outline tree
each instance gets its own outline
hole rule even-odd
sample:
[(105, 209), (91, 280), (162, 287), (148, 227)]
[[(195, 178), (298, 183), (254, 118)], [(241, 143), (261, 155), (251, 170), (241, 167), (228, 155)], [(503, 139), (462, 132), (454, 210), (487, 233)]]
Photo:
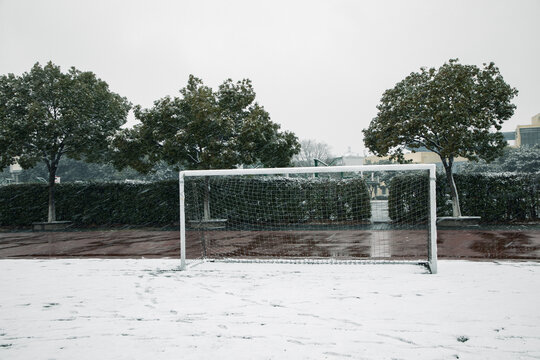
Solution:
[(204, 85), (200, 79), (190, 75), (187, 86), (179, 91), (183, 97), (166, 97), (154, 102), (154, 106), (149, 109), (143, 109), (139, 106), (135, 107), (135, 116), (141, 122), (130, 129), (124, 130), (115, 140), (116, 150), (115, 163), (118, 168), (130, 166), (141, 172), (150, 172), (160, 160), (179, 169), (213, 169), (232, 168), (242, 165), (257, 165), (273, 167), (290, 166), (291, 158), (300, 150), (296, 135), (287, 131), (279, 131), (280, 126), (272, 122), (267, 111), (255, 101), (255, 93), (249, 79), (235, 83), (229, 79), (224, 82), (216, 92)]
[(331, 158), (334, 156), (331, 153), (329, 145), (323, 142), (317, 142), (316, 140), (309, 139), (305, 140), (300, 140), (300, 152), (293, 157), (293, 163), (297, 166), (303, 167), (308, 166), (314, 166), (314, 161), (315, 159), (323, 161), (325, 163), (329, 163)]
[(474, 162), (470, 162), (464, 165), (461, 169), (461, 171), (466, 172), (477, 173), (481, 172), (486, 173), (500, 173), (504, 172), (523, 173), (533, 173), (540, 172), (540, 143), (532, 146), (524, 146), (516, 148), (505, 147), (503, 155), (491, 163), (488, 163), (484, 161)]
[[(129, 166), (143, 173), (151, 172), (156, 164), (162, 161), (179, 169), (213, 169), (234, 168), (240, 166), (257, 166), (280, 167), (289, 166), (292, 158), (300, 149), (296, 136), (291, 132), (279, 130), (280, 126), (272, 122), (267, 111), (255, 101), (256, 95), (249, 79), (235, 82), (228, 78), (216, 92), (203, 84), (202, 80), (190, 75), (187, 86), (179, 91), (182, 97), (166, 97), (154, 102), (154, 106), (148, 110), (137, 106), (134, 112), (140, 123), (131, 129), (124, 130), (115, 140), (115, 163), (118, 168)], [(208, 202), (205, 201), (205, 219), (209, 216)]]
[(461, 65), (456, 58), (450, 60), (438, 69), (433, 68), (427, 69), (421, 67), (420, 72), (412, 73), (394, 87), (384, 92), (380, 103), (377, 107), (378, 113), (371, 123), (368, 129), (363, 130), (365, 145), (378, 156), (390, 155), (392, 159), (403, 160), (403, 151), (406, 146), (413, 150), (423, 147), (438, 154), (444, 167), (452, 201), (454, 216), (461, 216), (457, 191), (453, 176), (453, 164), (456, 157), (461, 156), (475, 161), (481, 159), (489, 162), (501, 155), (506, 143), (500, 131), (502, 123), (513, 115), (515, 107), (510, 101), (517, 95), (517, 90), (506, 83), (494, 63), (484, 64), (482, 69), (472, 65)]
[(48, 222), (56, 221), (55, 206), (55, 178), (60, 161), (64, 156), (74, 159), (84, 159), (91, 162), (104, 162), (112, 137), (126, 121), (130, 105), (126, 99), (110, 91), (107, 84), (98, 78), (91, 72), (82, 72), (72, 67), (67, 73), (62, 73), (59, 67), (50, 62), (43, 67), (37, 62), (28, 73), (17, 76), (11, 74), (0, 76), (0, 170), (16, 162), (24, 169), (33, 168), (38, 162), (42, 162), (47, 166), (49, 199)]

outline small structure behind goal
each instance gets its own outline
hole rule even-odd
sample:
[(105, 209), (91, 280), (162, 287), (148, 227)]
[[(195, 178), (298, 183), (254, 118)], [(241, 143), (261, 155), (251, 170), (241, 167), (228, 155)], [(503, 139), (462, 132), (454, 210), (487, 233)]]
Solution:
[[(332, 263), (412, 263), (425, 265), (433, 274), (437, 272), (435, 177), (435, 164), (407, 164), (403, 165), (383, 165), (215, 170), (192, 170), (179, 172), (180, 200), (180, 230), (181, 270), (186, 268), (186, 258), (219, 261), (255, 262)], [(374, 178), (373, 173), (389, 187), (388, 199), (374, 199), (365, 181)], [(373, 220), (372, 212), (382, 204), (387, 205), (388, 216), (384, 222)]]

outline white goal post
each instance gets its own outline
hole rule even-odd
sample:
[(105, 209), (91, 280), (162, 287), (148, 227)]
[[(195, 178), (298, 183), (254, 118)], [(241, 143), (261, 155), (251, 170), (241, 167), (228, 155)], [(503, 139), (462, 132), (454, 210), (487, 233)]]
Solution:
[(436, 168), (434, 164), (398, 164), (392, 165), (374, 165), (210, 170), (188, 170), (179, 172), (180, 270), (186, 269), (186, 258), (194, 259), (249, 262), (352, 263), (415, 263), (425, 265), (432, 274), (437, 273)]

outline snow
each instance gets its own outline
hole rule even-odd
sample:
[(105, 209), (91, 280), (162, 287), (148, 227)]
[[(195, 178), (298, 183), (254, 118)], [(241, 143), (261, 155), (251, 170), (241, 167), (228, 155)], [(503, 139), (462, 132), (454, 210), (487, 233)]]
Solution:
[(0, 359), (345, 359), (540, 359), (540, 262), (489, 262), (439, 261), (439, 274), (429, 275), (422, 267), (411, 265), (316, 265), (204, 263), (189, 267), (187, 271), (177, 271), (179, 261), (170, 259), (70, 259), (66, 260), (0, 260)]

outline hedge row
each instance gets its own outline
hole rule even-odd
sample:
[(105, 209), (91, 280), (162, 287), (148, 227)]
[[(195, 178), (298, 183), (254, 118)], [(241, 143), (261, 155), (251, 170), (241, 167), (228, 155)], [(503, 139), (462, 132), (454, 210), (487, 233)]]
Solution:
[[(210, 182), (210, 203), (212, 218), (225, 218), (235, 222), (276, 223), (321, 222), (369, 219), (371, 215), (368, 190), (362, 179), (335, 180), (327, 179), (290, 179), (230, 178), (225, 181), (217, 180)], [(58, 184), (56, 188), (56, 212), (58, 220), (69, 220), (81, 226), (118, 224), (144, 226), (163, 226), (178, 223), (179, 215), (179, 198), (177, 181), (164, 181), (143, 184), (105, 183), (74, 183)], [(47, 219), (48, 196), (46, 184), (20, 184), (0, 187), (0, 226), (26, 226), (34, 222), (43, 221)], [(191, 220), (201, 219), (206, 186), (203, 178), (197, 180), (186, 181), (186, 219)]]
[[(332, 221), (346, 222), (351, 221), (368, 220), (371, 216), (371, 212), (368, 189), (363, 179), (359, 178), (336, 180), (338, 179), (320, 178), (213, 178), (209, 185), (211, 192), (211, 213), (213, 218), (227, 218), (231, 223), (244, 224), (277, 224), (284, 223), (288, 224), (321, 223)], [(200, 220), (203, 216), (203, 204), (205, 184), (204, 179), (186, 180), (186, 200), (189, 217)]]
[[(483, 222), (490, 222), (509, 223), (519, 221), (539, 220), (540, 202), (540, 174), (455, 174), (454, 177), (460, 199), (462, 215), (481, 216)], [(396, 222), (422, 222), (428, 219), (428, 200), (425, 194), (428, 188), (428, 177), (419, 175), (402, 175), (392, 179), (389, 188), (389, 217)], [(437, 216), (452, 216), (452, 211), (448, 186), (444, 175), (438, 173), (436, 190), (437, 210)]]
[[(56, 214), (58, 220), (69, 220), (78, 225), (96, 225), (115, 224), (148, 225), (152, 224), (161, 225), (171, 224), (178, 221), (179, 214), (178, 205), (178, 184), (175, 180), (145, 184), (101, 183), (73, 183), (57, 184), (56, 189)], [(0, 226), (25, 226), (34, 222), (47, 220), (48, 202), (48, 193), (47, 186), (43, 184), (19, 184), (0, 187)]]

